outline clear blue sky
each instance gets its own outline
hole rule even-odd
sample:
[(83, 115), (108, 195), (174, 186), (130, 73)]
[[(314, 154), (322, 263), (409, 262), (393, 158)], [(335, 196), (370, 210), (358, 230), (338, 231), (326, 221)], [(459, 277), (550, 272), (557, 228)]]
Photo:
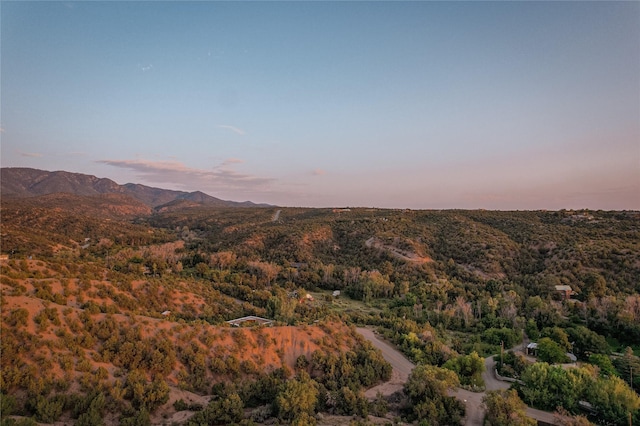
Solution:
[(199, 190), (223, 199), (263, 202), (287, 206), (356, 206), (434, 208), (542, 209), (579, 208), (604, 209), (640, 209), (640, 2), (70, 2), (1, 2), (1, 166), (26, 167), (86, 173), (115, 180), (190, 191)]

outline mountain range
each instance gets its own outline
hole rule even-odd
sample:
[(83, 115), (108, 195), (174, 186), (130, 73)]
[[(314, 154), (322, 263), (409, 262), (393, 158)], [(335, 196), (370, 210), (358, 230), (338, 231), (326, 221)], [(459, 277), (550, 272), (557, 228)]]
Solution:
[(0, 168), (0, 191), (3, 197), (32, 197), (58, 193), (68, 193), (80, 196), (94, 196), (104, 194), (120, 194), (128, 196), (152, 208), (159, 210), (178, 206), (185, 207), (196, 205), (201, 205), (223, 207), (268, 207), (268, 204), (257, 204), (250, 201), (238, 202), (222, 200), (199, 191), (190, 192), (171, 190), (130, 183), (121, 185), (108, 178), (99, 178), (95, 176), (64, 171), (48, 171), (30, 168)]

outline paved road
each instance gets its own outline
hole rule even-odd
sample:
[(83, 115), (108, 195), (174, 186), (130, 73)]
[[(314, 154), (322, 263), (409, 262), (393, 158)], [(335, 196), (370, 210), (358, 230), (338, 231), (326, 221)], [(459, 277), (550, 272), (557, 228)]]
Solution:
[(485, 370), (482, 375), (485, 385), (487, 391), (492, 390), (508, 389), (510, 387), (510, 383), (498, 380), (495, 375), (496, 362), (493, 357), (486, 357), (485, 360)]
[[(379, 339), (372, 330), (365, 328), (357, 328), (357, 331), (377, 348), (381, 350), (383, 357), (393, 366), (392, 379), (388, 382), (370, 389), (364, 395), (372, 399), (379, 392), (383, 395), (387, 396), (401, 389), (415, 365), (394, 347), (384, 341)], [(482, 426), (485, 412), (482, 402), (485, 393), (472, 392), (459, 388), (449, 393), (465, 403), (466, 411), (465, 426)], [(485, 358), (485, 370), (483, 377), (487, 390), (509, 389), (510, 384), (497, 379), (494, 374), (495, 364), (493, 357)], [(527, 408), (526, 412), (529, 417), (551, 424), (555, 423), (553, 413), (543, 411), (531, 408)]]

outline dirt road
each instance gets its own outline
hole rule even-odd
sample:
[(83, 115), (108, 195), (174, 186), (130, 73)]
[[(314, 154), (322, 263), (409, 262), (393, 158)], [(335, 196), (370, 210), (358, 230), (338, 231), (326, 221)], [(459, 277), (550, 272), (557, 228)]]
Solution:
[(402, 389), (415, 365), (410, 361), (401, 353), (392, 346), (382, 340), (378, 339), (372, 330), (365, 328), (358, 328), (357, 331), (373, 344), (377, 348), (381, 350), (383, 356), (393, 367), (391, 379), (389, 381), (365, 391), (365, 395), (369, 398), (374, 398), (379, 391), (383, 396), (388, 396)]
[[(393, 367), (392, 377), (389, 381), (368, 390), (365, 394), (368, 398), (374, 398), (378, 392), (385, 396), (389, 396), (402, 388), (415, 364), (410, 361), (393, 346), (378, 338), (372, 330), (365, 328), (357, 328), (357, 331), (377, 348), (381, 350), (383, 356)], [(466, 409), (465, 426), (482, 426), (485, 412), (482, 402), (485, 393), (472, 392), (459, 388), (449, 393), (465, 403)], [(489, 356), (485, 361), (485, 370), (483, 376), (487, 390), (509, 389), (510, 384), (499, 380), (494, 376), (495, 360)], [(555, 423), (553, 413), (543, 411), (531, 408), (527, 408), (526, 412), (529, 417), (551, 424)]]

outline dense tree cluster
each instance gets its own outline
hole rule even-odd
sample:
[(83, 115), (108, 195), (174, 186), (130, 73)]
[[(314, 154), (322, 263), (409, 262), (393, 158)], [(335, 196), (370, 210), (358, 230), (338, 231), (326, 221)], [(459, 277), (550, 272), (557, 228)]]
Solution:
[[(284, 349), (277, 349), (284, 369), (266, 374), (260, 359), (248, 360), (235, 355), (253, 343), (241, 333), (229, 334), (233, 345), (229, 353), (211, 354), (208, 349), (217, 337), (202, 332), (202, 324), (224, 327), (227, 320), (247, 315), (265, 316), (281, 324), (301, 326), (327, 320), (376, 326), (419, 366), (407, 389), (406, 417), (442, 425), (460, 418), (461, 408), (443, 392), (444, 383), (481, 388), (482, 357), (505, 351), (500, 373), (524, 380), (520, 393), (526, 403), (554, 410), (559, 405), (576, 414), (581, 399), (597, 408), (597, 417), (618, 424), (624, 410), (635, 410), (633, 389), (639, 390), (640, 292), (640, 232), (632, 212), (570, 212), (405, 211), (362, 209), (336, 212), (326, 209), (282, 209), (279, 221), (273, 222), (274, 209), (227, 209), (197, 208), (159, 212), (137, 220), (77, 214), (79, 210), (57, 210), (48, 220), (47, 209), (33, 201), (11, 205), (3, 201), (3, 250), (11, 251), (12, 259), (3, 265), (0, 279), (3, 287), (1, 385), (3, 398), (16, 395), (14, 412), (49, 420), (69, 411), (79, 424), (90, 424), (108, 409), (122, 413), (122, 424), (143, 424), (165, 399), (170, 377), (182, 387), (203, 394), (213, 393), (212, 384), (226, 383), (226, 388), (191, 420), (196, 424), (243, 422), (243, 408), (269, 406), (259, 417), (277, 416), (281, 421), (311, 423), (317, 410), (362, 415), (375, 409), (363, 396), (363, 389), (389, 377), (389, 367), (374, 349), (360, 341), (351, 348), (332, 343), (285, 362)], [(537, 342), (539, 361), (564, 362), (568, 352), (598, 368), (565, 370), (542, 363), (530, 364), (511, 351), (524, 340)], [(182, 327), (176, 344), (166, 334), (145, 332), (161, 319)], [(22, 306), (6, 306), (7, 298), (30, 297), (40, 305), (32, 314)], [(87, 396), (97, 389), (90, 402), (67, 397), (73, 381)], [(499, 398), (493, 394), (485, 403), (495, 408), (494, 424), (501, 424)], [(574, 292), (569, 299), (555, 290), (558, 285), (570, 285)], [(93, 362), (113, 366), (106, 375)], [(504, 394), (504, 402), (517, 405), (513, 394)], [(416, 377), (427, 380), (428, 388), (419, 388)], [(427, 372), (438, 378), (434, 383), (426, 379)], [(270, 340), (263, 335), (260, 345), (268, 346)], [(59, 365), (62, 376), (50, 372)]]
[(505, 391), (489, 391), (483, 399), (486, 409), (485, 425), (490, 426), (534, 426), (538, 423), (533, 419), (526, 416), (526, 406), (520, 398), (515, 390), (507, 390)]
[(426, 365), (418, 365), (411, 373), (405, 387), (405, 391), (410, 401), (408, 417), (412, 419), (417, 419), (435, 425), (445, 425), (458, 424), (464, 415), (464, 404), (454, 397), (447, 396), (447, 392), (459, 385), (458, 377), (453, 371), (438, 367)]
[(627, 424), (628, 413), (635, 417), (640, 416), (640, 397), (622, 380), (618, 377), (614, 376), (605, 377), (598, 374), (597, 369), (591, 366), (586, 366), (578, 368), (565, 369), (560, 366), (553, 366), (543, 362), (538, 362), (527, 367), (521, 377), (523, 384), (520, 390), (523, 399), (526, 403), (541, 408), (551, 410), (561, 407), (571, 412), (579, 412), (581, 400), (589, 403), (595, 411), (597, 418), (610, 424)]

